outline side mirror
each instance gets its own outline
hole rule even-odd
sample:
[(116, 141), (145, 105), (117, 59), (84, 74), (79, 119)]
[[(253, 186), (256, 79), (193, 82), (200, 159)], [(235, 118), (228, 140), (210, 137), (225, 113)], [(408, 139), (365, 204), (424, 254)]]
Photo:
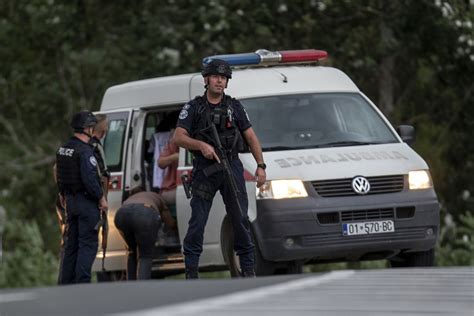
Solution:
[(415, 129), (413, 126), (409, 125), (401, 125), (396, 128), (397, 132), (400, 136), (404, 142), (411, 146), (415, 143), (416, 137), (415, 133)]

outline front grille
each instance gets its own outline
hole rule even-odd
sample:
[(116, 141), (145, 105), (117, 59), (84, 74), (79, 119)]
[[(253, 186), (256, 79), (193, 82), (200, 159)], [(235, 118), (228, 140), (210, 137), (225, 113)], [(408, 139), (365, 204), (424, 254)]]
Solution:
[[(318, 213), (317, 217), (320, 224), (336, 224), (340, 222), (340, 220), (343, 222), (348, 222), (368, 220), (393, 219), (394, 217), (394, 208), (382, 208), (380, 209), (357, 210), (345, 211), (341, 211), (339, 217), (339, 212), (322, 213)], [(399, 213), (397, 207), (397, 217), (400, 218)]]
[(339, 213), (335, 212), (330, 212), (332, 213), (318, 213), (317, 216), (318, 220), (320, 224), (330, 224), (339, 223)]
[(342, 222), (346, 222), (367, 220), (389, 219), (393, 218), (393, 208), (385, 208), (381, 209), (360, 210), (352, 211), (345, 211), (341, 212), (341, 218)]
[[(346, 179), (323, 180), (310, 182), (319, 195), (323, 197), (333, 197), (352, 196), (359, 195), (352, 189), (352, 178), (344, 178)], [(403, 190), (404, 186), (404, 175), (393, 175), (389, 176), (366, 177), (370, 184), (370, 190), (367, 195), (399, 192)]]

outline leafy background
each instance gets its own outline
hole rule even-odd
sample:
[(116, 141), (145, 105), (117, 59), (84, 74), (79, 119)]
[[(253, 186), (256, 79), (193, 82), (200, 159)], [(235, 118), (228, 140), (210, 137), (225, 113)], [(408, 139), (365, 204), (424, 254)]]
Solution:
[[(2, 0), (0, 4), (0, 230), (2, 237), (0, 287), (23, 287), (55, 284), (59, 246), (59, 231), (53, 207), (56, 189), (53, 183), (51, 170), (56, 149), (70, 134), (68, 123), (73, 112), (82, 109), (98, 110), (106, 87), (124, 82), (159, 76), (198, 71), (203, 56), (214, 54), (248, 52), (261, 48), (272, 50), (314, 48), (327, 50), (331, 58), (325, 63), (344, 70), (388, 117), (393, 125), (410, 124), (416, 127), (418, 139), (414, 149), (428, 161), (442, 208), (442, 228), (437, 254), (437, 265), (474, 265), (474, 218), (472, 214), (474, 186), (473, 114), (474, 36), (473, 28), (474, 0), (421, 0), (415, 1), (353, 0), (274, 0), (250, 1), (212, 0), (208, 1), (178, 0), (95, 1), (91, 0)], [(347, 263), (335, 265), (310, 267), (313, 271), (346, 267)], [(369, 267), (382, 265), (363, 263), (348, 266)]]

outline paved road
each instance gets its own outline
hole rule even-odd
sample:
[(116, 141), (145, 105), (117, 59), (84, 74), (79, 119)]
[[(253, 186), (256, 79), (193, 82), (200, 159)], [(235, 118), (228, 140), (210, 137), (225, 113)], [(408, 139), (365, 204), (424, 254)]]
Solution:
[(97, 284), (17, 290), (0, 290), (0, 315), (90, 315), (94, 314), (147, 315), (230, 315), (257, 315), (261, 316), (300, 315), (352, 315), (356, 316), (387, 315), (393, 316), (400, 315), (474, 315), (474, 267), (462, 268), (434, 268), (336, 271), (324, 274), (307, 274), (295, 276), (264, 277), (251, 280), (235, 279), (205, 280), (192, 281), (175, 280)]

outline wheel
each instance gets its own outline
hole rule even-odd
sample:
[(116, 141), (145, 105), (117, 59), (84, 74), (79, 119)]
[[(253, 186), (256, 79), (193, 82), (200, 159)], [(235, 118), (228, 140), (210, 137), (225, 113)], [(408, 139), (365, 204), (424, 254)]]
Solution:
[(430, 250), (422, 252), (418, 252), (410, 253), (409, 260), (411, 264), (411, 266), (416, 267), (427, 267), (434, 266), (435, 264), (435, 256), (434, 249), (430, 249)]
[(239, 257), (236, 254), (233, 248), (234, 241), (233, 230), (230, 220), (226, 217), (223, 224), (221, 231), (221, 242), (222, 252), (224, 260), (228, 267), (232, 278), (236, 277), (240, 277), (241, 273)]
[(274, 268), (273, 275), (282, 275), (297, 274), (301, 274), (303, 271), (303, 263), (298, 261), (290, 261), (288, 262), (283, 262), (273, 263)]
[[(234, 250), (234, 243), (233, 228), (230, 221), (227, 217), (224, 221), (221, 232), (221, 241), (222, 253), (225, 261), (230, 271), (231, 277), (241, 277), (241, 270), (239, 258), (236, 254)], [(264, 259), (262, 256), (255, 238), (252, 232), (252, 239), (254, 244), (255, 272), (257, 276), (272, 275), (275, 273), (275, 267), (273, 263)]]
[(397, 257), (389, 260), (391, 268), (396, 268), (407, 267), (407, 264), (405, 260), (401, 258)]
[(125, 280), (126, 272), (124, 271), (108, 271), (104, 272), (96, 272), (97, 277), (97, 281), (101, 283), (102, 282), (115, 282)]
[(301, 274), (303, 271), (303, 263), (299, 261), (292, 261), (287, 263), (286, 274)]
[(257, 276), (263, 276), (274, 275), (276, 271), (275, 263), (270, 261), (265, 260), (262, 255), (257, 242), (256, 243), (255, 238), (253, 238), (254, 240), (255, 268), (255, 272)]
[(431, 249), (427, 251), (407, 253), (400, 255), (395, 258), (390, 260), (391, 267), (395, 268), (404, 267), (429, 267), (435, 265), (435, 256), (434, 249)]

